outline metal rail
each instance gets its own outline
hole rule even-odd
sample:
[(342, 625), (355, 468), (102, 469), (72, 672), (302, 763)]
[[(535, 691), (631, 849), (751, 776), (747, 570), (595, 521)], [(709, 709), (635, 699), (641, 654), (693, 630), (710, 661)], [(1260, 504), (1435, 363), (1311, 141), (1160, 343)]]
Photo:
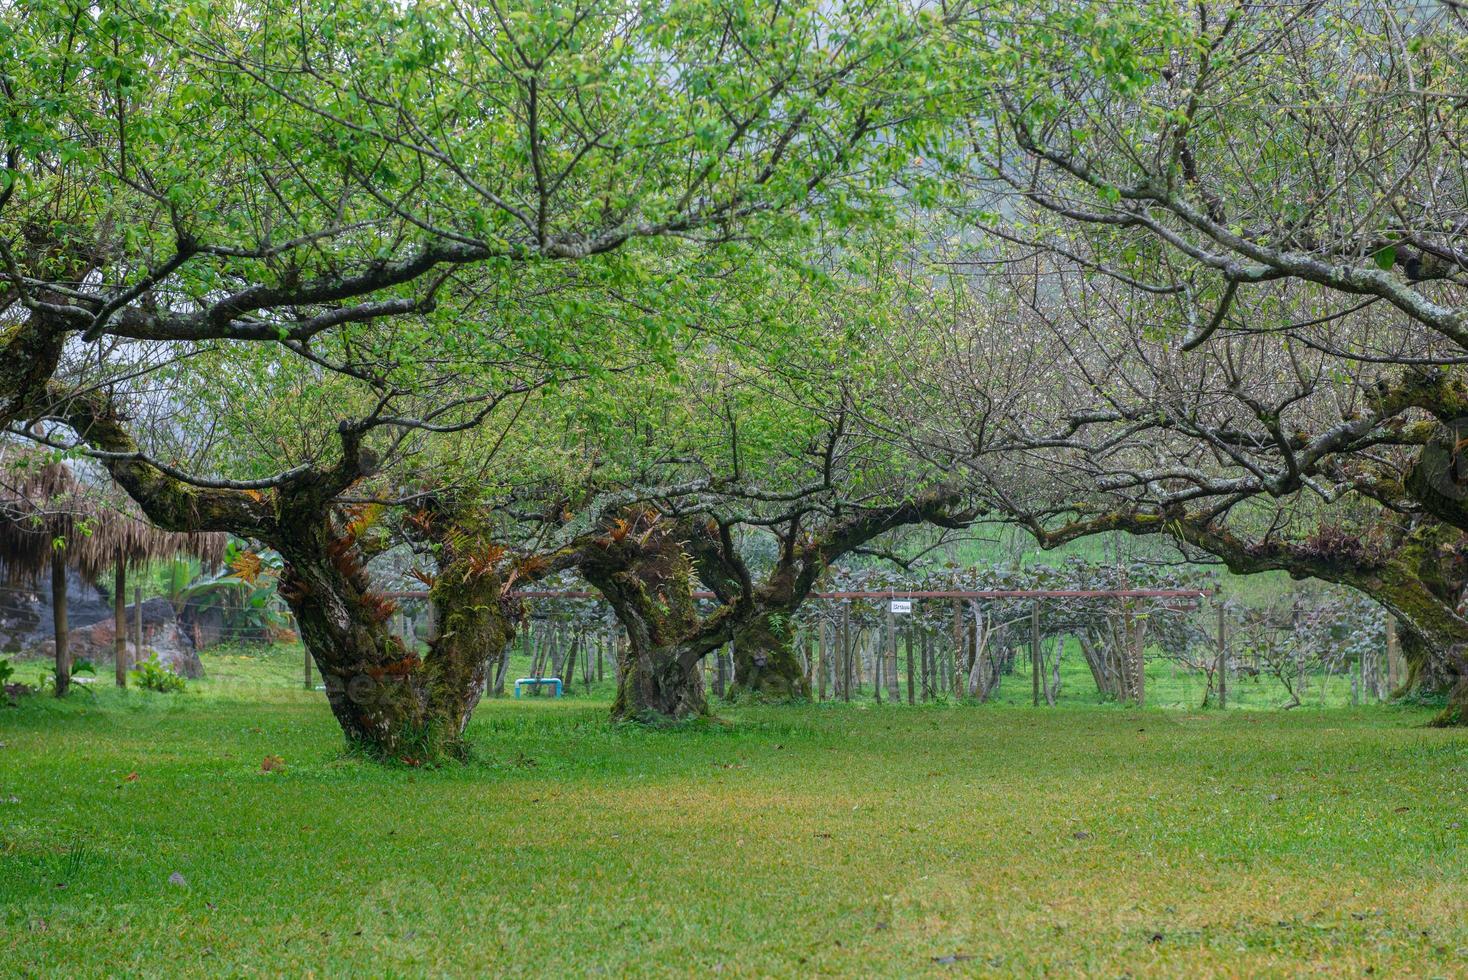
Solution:
[[(900, 590), (812, 592), (806, 599), (980, 599), (1011, 598), (1204, 598), (1213, 595), (1213, 590), (1158, 589), (1082, 590), (938, 590), (922, 591)], [(512, 594), (524, 599), (600, 599), (600, 593), (589, 591), (514, 590)], [(420, 590), (386, 592), (386, 596), (394, 598), (427, 599), (430, 593)], [(693, 598), (716, 599), (715, 593), (695, 590)]]

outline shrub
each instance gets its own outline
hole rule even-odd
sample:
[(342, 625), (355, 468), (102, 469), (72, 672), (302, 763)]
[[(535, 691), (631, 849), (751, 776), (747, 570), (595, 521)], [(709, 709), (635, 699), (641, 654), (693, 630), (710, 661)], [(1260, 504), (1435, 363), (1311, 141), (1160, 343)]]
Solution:
[(186, 684), (184, 678), (174, 673), (159, 662), (156, 653), (137, 665), (130, 673), (135, 683), (143, 688), (164, 693), (174, 693), (184, 691)]

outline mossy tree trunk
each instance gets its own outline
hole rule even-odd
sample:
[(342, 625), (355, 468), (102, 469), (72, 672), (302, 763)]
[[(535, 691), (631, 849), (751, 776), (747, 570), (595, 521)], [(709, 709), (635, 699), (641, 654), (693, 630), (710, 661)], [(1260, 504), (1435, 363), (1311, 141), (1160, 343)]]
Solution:
[(444, 554), (430, 596), (440, 615), (437, 631), (424, 655), (409, 649), (390, 627), (396, 604), (372, 589), (361, 567), (362, 555), (351, 531), (335, 519), (300, 529), (300, 536), (279, 547), (288, 564), (280, 587), (295, 616), (302, 640), (320, 673), (331, 709), (349, 742), (370, 755), (417, 764), (465, 755), (464, 731), (486, 685), (490, 664), (498, 660), (515, 633), (508, 599), (502, 593), (502, 579), (472, 554)]
[(734, 630), (734, 679), (731, 693), (734, 698), (747, 695), (770, 700), (808, 700), (810, 695), (809, 682), (795, 647), (795, 626), (790, 614), (780, 608), (757, 613), (747, 622)]
[(1047, 531), (1031, 527), (1044, 548), (1096, 533), (1117, 530), (1140, 535), (1166, 533), (1217, 557), (1236, 575), (1279, 569), (1298, 579), (1313, 578), (1348, 586), (1378, 602), (1397, 618), (1402, 630), (1402, 652), (1409, 665), (1409, 682), (1393, 694), (1399, 697), (1414, 689), (1447, 696), (1449, 703), (1434, 722), (1440, 725), (1468, 725), (1468, 621), (1457, 609), (1468, 585), (1468, 557), (1460, 546), (1463, 534), (1459, 527), (1424, 518), (1402, 529), (1398, 520), (1387, 518), (1387, 543), (1371, 549), (1362, 545), (1360, 536), (1326, 536), (1304, 543), (1279, 540), (1247, 541), (1220, 524), (1178, 509), (1164, 514), (1124, 512), (1106, 514)]
[[(30, 315), (0, 328), (0, 426), (35, 415), (48, 398), (48, 384), (57, 369), (66, 338), (65, 330), (41, 316)], [(61, 296), (51, 295), (50, 300), (64, 302)]]
[(1392, 694), (1398, 699), (1414, 691), (1448, 697), (1449, 704), (1433, 723), (1441, 725), (1468, 724), (1468, 659), (1468, 622), (1456, 608), (1466, 582), (1464, 560), (1456, 547), (1462, 533), (1432, 520), (1414, 526), (1379, 555), (1312, 553), (1303, 556), (1290, 544), (1253, 549), (1231, 560), (1227, 554), (1222, 555), (1232, 571), (1241, 572), (1281, 567), (1296, 577), (1310, 576), (1352, 587), (1382, 605), (1399, 622), (1409, 674), (1405, 683)]
[(691, 565), (672, 522), (661, 523), (655, 514), (637, 510), (614, 529), (581, 545), (577, 562), (581, 574), (606, 598), (626, 630), (628, 642), (619, 652), (619, 682), (611, 713), (614, 719), (653, 722), (684, 719), (706, 713), (707, 707), (700, 668), (701, 658), (720, 644), (710, 637), (722, 634), (717, 629), (708, 634), (697, 612), (693, 595)]
[[(800, 518), (792, 518), (778, 534), (782, 550), (774, 571), (757, 585), (733, 544), (732, 524), (711, 519), (671, 519), (648, 508), (631, 508), (605, 518), (602, 530), (580, 541), (571, 564), (609, 601), (627, 631), (629, 643), (621, 661), (621, 681), (612, 711), (615, 718), (680, 718), (707, 711), (699, 665), (703, 657), (734, 641), (736, 675), (733, 693), (755, 693), (780, 700), (809, 699), (809, 683), (794, 647), (793, 615), (831, 561), (892, 528), (927, 520), (946, 521), (957, 496), (940, 490), (890, 507), (863, 509), (833, 520), (818, 534), (803, 534)], [(695, 576), (714, 592), (718, 608), (700, 617), (692, 595)]]
[[(781, 546), (775, 566), (764, 579), (756, 584), (734, 546), (729, 527), (713, 522), (690, 527), (687, 544), (695, 559), (700, 578), (728, 608), (736, 658), (732, 697), (751, 696), (772, 700), (802, 701), (810, 698), (810, 682), (795, 647), (795, 615), (831, 563), (893, 528), (925, 521), (960, 524), (963, 519), (949, 514), (957, 498), (941, 490), (887, 507), (864, 509), (830, 520), (810, 533), (799, 516), (772, 530)], [(888, 665), (892, 682), (896, 681), (894, 665)]]
[(730, 694), (732, 698), (750, 697), (766, 701), (802, 701), (810, 698), (810, 683), (795, 647), (796, 631), (795, 614), (813, 585), (803, 582), (799, 565), (793, 554), (787, 550), (765, 581), (751, 591), (747, 614), (738, 618), (733, 630), (734, 676)]
[(280, 591), (294, 613), (303, 642), (322, 677), (332, 711), (349, 742), (372, 755), (417, 764), (463, 755), (463, 732), (481, 694), (489, 661), (498, 657), (513, 635), (513, 620), (495, 564), (502, 552), (451, 512), (425, 513), (419, 532), (437, 547), (439, 572), (432, 588), (433, 605), (439, 611), (436, 635), (423, 657), (408, 649), (389, 627), (395, 604), (372, 588), (363, 567), (375, 547), (366, 540), (371, 527), (363, 512), (342, 507), (337, 497), (347, 488), (376, 470), (376, 458), (360, 444), (360, 432), (346, 426), (341, 429), (342, 457), (333, 467), (295, 470), (269, 488), (195, 486), (176, 479), (146, 461), (132, 458), (137, 446), (106, 407), (79, 400), (72, 405), (71, 427), (94, 445), (116, 455), (106, 462), (111, 472), (156, 524), (175, 530), (221, 530), (258, 540), (278, 550), (286, 563)]

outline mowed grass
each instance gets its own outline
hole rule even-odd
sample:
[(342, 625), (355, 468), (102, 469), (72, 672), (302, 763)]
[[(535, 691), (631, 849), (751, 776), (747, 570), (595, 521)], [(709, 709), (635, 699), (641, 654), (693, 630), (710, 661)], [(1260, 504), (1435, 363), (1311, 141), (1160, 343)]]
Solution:
[[(180, 696), (103, 689), (59, 705), (35, 697), (0, 716), (0, 975), (319, 974), (945, 975), (1465, 975), (1468, 957), (1468, 734), (1421, 728), (1430, 711), (1389, 707), (1224, 714), (1095, 707), (833, 705), (720, 709), (718, 721), (667, 732), (608, 725), (604, 699), (485, 702), (470, 727), (477, 758), (436, 772), (383, 767), (346, 757), (321, 695), (300, 690), (299, 660), (290, 655), (206, 657), (210, 679)], [(283, 756), (284, 771), (261, 772), (265, 756)]]

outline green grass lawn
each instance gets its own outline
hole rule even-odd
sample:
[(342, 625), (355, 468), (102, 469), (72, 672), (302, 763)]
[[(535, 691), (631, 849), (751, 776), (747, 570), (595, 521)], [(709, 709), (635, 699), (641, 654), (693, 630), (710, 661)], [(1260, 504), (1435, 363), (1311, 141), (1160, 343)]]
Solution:
[[(1468, 958), (1468, 733), (1421, 728), (1430, 711), (1391, 707), (1186, 712), (1098, 706), (844, 705), (721, 709), (718, 722), (668, 732), (608, 725), (604, 696), (484, 703), (470, 730), (478, 754), (470, 764), (433, 771), (390, 769), (346, 757), (321, 694), (301, 690), (298, 654), (288, 649), (261, 656), (207, 655), (208, 680), (177, 696), (106, 689), (59, 704), (35, 697), (0, 713), (0, 975), (564, 973), (1179, 975), (1287, 974), (1464, 976)], [(262, 759), (279, 755), (286, 769), (265, 774)]]

